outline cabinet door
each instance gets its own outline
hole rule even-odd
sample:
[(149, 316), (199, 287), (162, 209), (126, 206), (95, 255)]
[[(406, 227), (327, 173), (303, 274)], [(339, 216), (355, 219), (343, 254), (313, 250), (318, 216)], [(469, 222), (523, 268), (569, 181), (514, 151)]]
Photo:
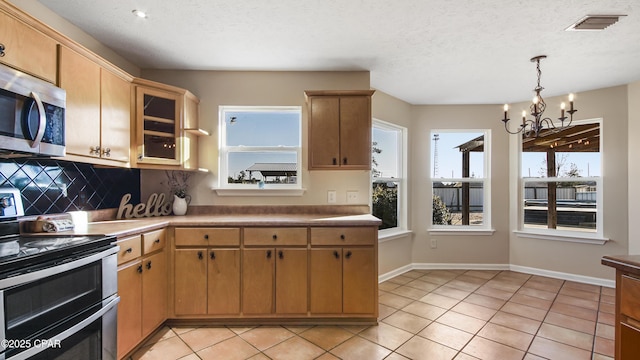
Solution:
[(101, 70), (100, 66), (89, 59), (61, 45), (59, 63), (59, 86), (66, 90), (66, 108), (65, 112), (66, 142), (66, 152), (75, 155), (99, 157), (99, 153), (90, 151), (100, 146), (100, 74)]
[(374, 314), (376, 311), (377, 298), (376, 287), (375, 261), (373, 248), (343, 248), (343, 312), (346, 314)]
[(276, 248), (276, 264), (275, 297), (276, 313), (281, 314), (307, 314), (307, 299), (308, 286), (307, 265), (307, 249), (280, 249)]
[(101, 121), (102, 125), (101, 130), (101, 156), (106, 159), (124, 162), (130, 162), (131, 124), (131, 84), (127, 81), (112, 73), (102, 68), (101, 73)]
[(183, 104), (180, 95), (165, 91), (138, 86), (136, 92), (136, 136), (138, 148), (137, 161), (142, 163), (180, 165), (180, 149), (179, 138), (181, 115), (181, 111)]
[(340, 98), (340, 163), (342, 168), (359, 169), (370, 169), (371, 165), (371, 128), (370, 97), (366, 96), (347, 96)]
[(208, 272), (208, 314), (240, 314), (240, 250), (236, 249), (209, 249)]
[(174, 274), (175, 278), (174, 297), (174, 310), (176, 315), (199, 315), (206, 314), (207, 310), (207, 263), (206, 258), (207, 254), (207, 250), (203, 248), (201, 249), (177, 249), (174, 251), (175, 269)]
[(342, 314), (342, 248), (323, 248), (321, 249), (310, 249), (310, 310), (312, 314)]
[(275, 257), (274, 248), (268, 249), (243, 249), (242, 283), (242, 310), (244, 314), (271, 314), (274, 309), (274, 276), (275, 264), (274, 259)]
[(140, 261), (137, 261), (122, 267), (118, 271), (118, 294), (120, 297), (117, 314), (117, 346), (118, 358), (121, 358), (138, 344), (142, 337), (141, 325), (142, 317), (140, 311), (142, 304), (141, 288), (142, 286), (142, 266)]
[(53, 39), (34, 29), (20, 21), (0, 11), (0, 43), (5, 46), (4, 56), (0, 57), (0, 62), (4, 63), (12, 67), (39, 77), (52, 83), (56, 83), (56, 43)]
[(166, 318), (167, 308), (167, 266), (166, 253), (162, 251), (147, 257), (142, 260), (143, 271), (142, 282), (142, 336), (145, 337), (158, 327)]
[(636, 359), (640, 353), (640, 330), (634, 327), (627, 324), (623, 323), (619, 324), (620, 328), (620, 360), (627, 360)]
[(340, 150), (340, 99), (336, 97), (319, 96), (310, 98), (309, 115), (309, 169), (335, 168), (339, 166)]

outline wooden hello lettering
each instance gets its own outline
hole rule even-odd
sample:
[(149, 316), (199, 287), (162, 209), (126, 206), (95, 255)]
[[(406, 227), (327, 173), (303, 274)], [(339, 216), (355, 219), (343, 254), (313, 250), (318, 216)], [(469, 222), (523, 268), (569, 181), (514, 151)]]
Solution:
[(128, 203), (131, 199), (131, 194), (126, 194), (122, 197), (116, 218), (117, 219), (123, 219), (138, 218), (158, 216), (169, 215), (172, 211), (170, 202), (165, 202), (165, 194), (161, 193), (159, 195), (153, 192), (149, 197), (146, 203), (142, 203), (135, 205)]

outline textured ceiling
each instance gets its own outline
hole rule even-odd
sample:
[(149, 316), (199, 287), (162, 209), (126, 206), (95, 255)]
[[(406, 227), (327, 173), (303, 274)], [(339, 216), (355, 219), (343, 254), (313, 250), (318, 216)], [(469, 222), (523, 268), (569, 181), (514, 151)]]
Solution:
[[(38, 0), (43, 4), (141, 68), (220, 70), (370, 70), (372, 87), (413, 104), (488, 104), (529, 100), (536, 82), (535, 65), (528, 60), (543, 53), (549, 57), (541, 63), (545, 97), (624, 84), (640, 80), (640, 0), (634, 0), (492, 0), (187, 0)], [(584, 16), (597, 14), (625, 14), (619, 22), (600, 32), (568, 32), (563, 30)], [(148, 19), (141, 19), (132, 15), (133, 8), (147, 11)]]

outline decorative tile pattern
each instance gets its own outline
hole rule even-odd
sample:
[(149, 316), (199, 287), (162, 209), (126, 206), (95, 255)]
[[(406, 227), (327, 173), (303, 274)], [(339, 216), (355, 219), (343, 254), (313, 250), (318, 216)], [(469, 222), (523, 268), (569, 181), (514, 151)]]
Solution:
[[(507, 271), (485, 271), (415, 270), (386, 282), (381, 287), (379, 324), (375, 326), (322, 326), (300, 327), (265, 326), (249, 328), (198, 328), (164, 327), (134, 354), (133, 359), (152, 358), (162, 351), (165, 360), (210, 359), (319, 359), (323, 360), (374, 359), (400, 360), (405, 359), (436, 359), (475, 360), (518, 359), (530, 360), (557, 359), (613, 360), (614, 344), (613, 318), (611, 304), (615, 302), (615, 293), (612, 289)], [(430, 293), (423, 296), (406, 288), (418, 284), (434, 284), (432, 289), (416, 288)], [(189, 357), (185, 357), (185, 347), (192, 349)]]
[(63, 213), (68, 211), (95, 210), (119, 207), (120, 201), (124, 194), (131, 193), (132, 197), (131, 203), (140, 203), (140, 173), (138, 169), (102, 168), (94, 168), (93, 165), (47, 159), (17, 160), (0, 160), (0, 186), (6, 186), (18, 188), (21, 193), (25, 211), (25, 215), (33, 215)]

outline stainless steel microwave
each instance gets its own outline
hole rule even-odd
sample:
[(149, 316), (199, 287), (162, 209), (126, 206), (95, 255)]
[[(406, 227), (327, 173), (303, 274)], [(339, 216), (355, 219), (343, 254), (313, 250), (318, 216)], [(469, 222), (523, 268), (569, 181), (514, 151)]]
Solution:
[(0, 64), (0, 156), (5, 158), (29, 156), (65, 156), (65, 114), (66, 94), (65, 90), (45, 81)]

